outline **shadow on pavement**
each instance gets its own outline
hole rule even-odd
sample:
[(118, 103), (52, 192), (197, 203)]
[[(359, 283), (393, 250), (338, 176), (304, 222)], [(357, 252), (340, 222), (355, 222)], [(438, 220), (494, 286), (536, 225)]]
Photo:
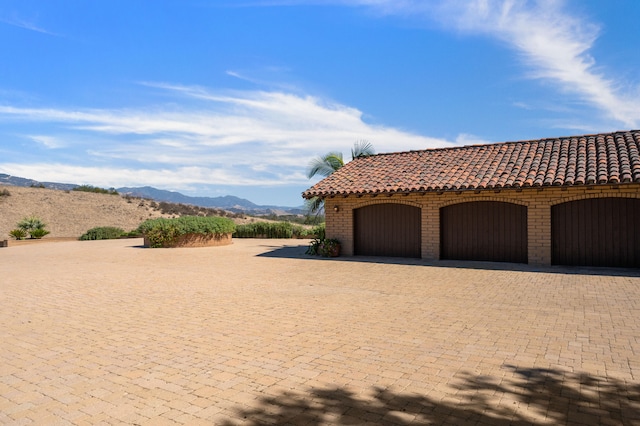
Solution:
[[(522, 368), (506, 366), (513, 373), (513, 378), (500, 381), (491, 377), (464, 374), (459, 382), (450, 385), (454, 394), (449, 403), (446, 399), (436, 399), (416, 394), (402, 394), (379, 388), (372, 388), (370, 396), (356, 394), (344, 388), (314, 389), (303, 392), (285, 392), (273, 397), (262, 397), (255, 408), (237, 408), (237, 415), (246, 420), (241, 424), (256, 425), (315, 425), (330, 424), (345, 425), (349, 424), (392, 425), (426, 424), (449, 425), (588, 425), (614, 424), (621, 425), (640, 425), (640, 384), (631, 384), (622, 380), (601, 378), (586, 374), (575, 374), (550, 369)], [(526, 411), (534, 413), (535, 417), (525, 416)]]
[(640, 269), (596, 267), (545, 266), (537, 266), (525, 264), (494, 262), (449, 260), (431, 260), (408, 258), (361, 256), (343, 256), (336, 258), (326, 258), (304, 254), (308, 246), (287, 246), (275, 245), (271, 246), (263, 245), (263, 246), (272, 249), (257, 256), (262, 257), (301, 259), (323, 261), (336, 261), (404, 265), (413, 265), (463, 269), (472, 269), (504, 271), (536, 272), (558, 274), (612, 276), (619, 276), (640, 277)]
[(298, 259), (317, 260), (322, 259), (321, 257), (308, 255), (305, 253), (307, 249), (307, 245), (301, 246), (284, 246), (276, 245), (272, 246), (268, 245), (261, 245), (258, 247), (264, 247), (272, 250), (270, 250), (258, 255), (258, 257), (286, 258), (291, 259)]

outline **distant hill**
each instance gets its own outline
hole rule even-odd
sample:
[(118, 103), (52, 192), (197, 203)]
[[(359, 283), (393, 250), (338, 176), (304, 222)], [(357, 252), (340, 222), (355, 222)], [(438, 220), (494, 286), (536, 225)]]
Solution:
[(272, 206), (258, 205), (248, 200), (233, 196), (205, 197), (195, 197), (187, 196), (178, 192), (163, 190), (147, 186), (143, 187), (127, 187), (117, 188), (118, 193), (139, 197), (152, 199), (156, 201), (164, 201), (174, 203), (188, 204), (203, 207), (218, 208), (237, 213), (242, 213), (256, 215), (266, 215), (271, 214), (284, 215), (286, 214), (295, 215), (304, 213), (302, 208), (294, 208), (278, 206)]
[[(258, 205), (248, 200), (233, 196), (207, 197), (195, 197), (187, 196), (178, 192), (162, 190), (148, 186), (142, 187), (123, 187), (115, 189), (121, 194), (150, 199), (160, 202), (161, 201), (176, 203), (188, 204), (196, 206), (222, 209), (233, 212), (254, 215), (268, 215), (272, 214), (281, 215), (297, 215), (304, 214), (304, 209), (269, 205)], [(41, 187), (62, 190), (71, 190), (79, 185), (75, 184), (48, 182), (41, 182), (31, 179), (13, 176), (6, 174), (0, 173), (0, 184), (5, 184), (24, 187)]]
[(143, 187), (127, 187), (117, 188), (118, 192), (138, 197), (149, 198), (158, 201), (163, 201), (175, 203), (179, 203), (196, 205), (204, 207), (211, 207), (227, 209), (233, 209), (250, 210), (264, 208), (264, 206), (259, 206), (248, 200), (233, 196), (207, 197), (195, 197), (187, 196), (178, 192), (157, 189), (149, 186)]
[(31, 179), (13, 176), (6, 174), (0, 173), (0, 184), (10, 185), (24, 187), (42, 187), (51, 189), (66, 190), (71, 190), (80, 185), (74, 184), (61, 183), (49, 182), (42, 182)]

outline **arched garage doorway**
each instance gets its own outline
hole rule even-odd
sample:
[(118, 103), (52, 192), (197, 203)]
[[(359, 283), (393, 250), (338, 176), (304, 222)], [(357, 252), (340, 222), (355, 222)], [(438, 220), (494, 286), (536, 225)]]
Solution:
[(441, 259), (447, 259), (527, 263), (527, 210), (525, 206), (505, 202), (485, 201), (465, 202), (444, 207), (440, 209), (441, 244)]
[(365, 206), (354, 210), (354, 255), (405, 257), (421, 258), (421, 209), (410, 205), (391, 203), (384, 203)]
[(608, 198), (595, 198), (573, 201), (551, 206), (552, 263), (563, 265), (624, 267), (640, 267), (640, 199), (612, 197)]

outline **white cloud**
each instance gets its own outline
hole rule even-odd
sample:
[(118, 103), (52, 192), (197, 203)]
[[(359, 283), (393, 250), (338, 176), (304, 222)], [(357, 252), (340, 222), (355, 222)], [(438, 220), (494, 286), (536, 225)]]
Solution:
[(9, 171), (16, 176), (27, 176), (42, 181), (81, 183), (87, 183), (104, 187), (114, 187), (148, 185), (159, 187), (169, 187), (178, 190), (188, 189), (197, 184), (206, 185), (268, 186), (278, 186), (298, 184), (297, 179), (305, 175), (294, 175), (289, 179), (285, 176), (280, 179), (270, 181), (258, 178), (238, 174), (222, 169), (193, 166), (161, 169), (139, 168), (126, 168), (114, 166), (96, 167), (92, 166), (77, 166), (61, 163), (32, 163), (28, 164), (12, 163), (0, 163), (0, 168)]
[[(105, 186), (172, 183), (179, 185), (183, 182), (209, 184), (273, 186), (287, 184), (309, 185), (304, 171), (311, 158), (329, 151), (344, 151), (346, 156), (355, 141), (365, 139), (371, 142), (378, 152), (398, 151), (448, 146), (453, 144), (444, 140), (425, 137), (390, 127), (366, 123), (358, 109), (310, 96), (302, 96), (281, 92), (251, 91), (218, 93), (203, 88), (164, 84), (146, 84), (180, 97), (181, 108), (156, 106), (137, 109), (72, 109), (0, 107), (0, 121), (37, 123), (39, 128), (49, 127), (49, 136), (30, 136), (49, 148), (62, 147), (63, 139), (70, 151), (83, 153), (83, 165), (4, 164), (0, 166), (14, 174), (45, 180), (84, 182), (87, 177), (109, 179)], [(70, 134), (71, 138), (65, 139), (61, 136)]]

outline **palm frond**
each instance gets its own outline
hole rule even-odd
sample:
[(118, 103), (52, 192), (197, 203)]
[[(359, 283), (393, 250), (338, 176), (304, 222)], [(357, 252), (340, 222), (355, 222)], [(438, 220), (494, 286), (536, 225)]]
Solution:
[(318, 157), (310, 161), (307, 171), (308, 178), (312, 178), (316, 175), (320, 175), (326, 177), (330, 175), (344, 165), (342, 153), (336, 152), (331, 152), (321, 157)]
[(375, 154), (375, 150), (372, 144), (366, 140), (361, 140), (354, 143), (354, 146), (351, 151), (352, 160), (357, 158), (366, 157)]
[(307, 216), (315, 215), (318, 216), (324, 212), (324, 200), (319, 197), (313, 197), (305, 201), (305, 206), (304, 206)]

